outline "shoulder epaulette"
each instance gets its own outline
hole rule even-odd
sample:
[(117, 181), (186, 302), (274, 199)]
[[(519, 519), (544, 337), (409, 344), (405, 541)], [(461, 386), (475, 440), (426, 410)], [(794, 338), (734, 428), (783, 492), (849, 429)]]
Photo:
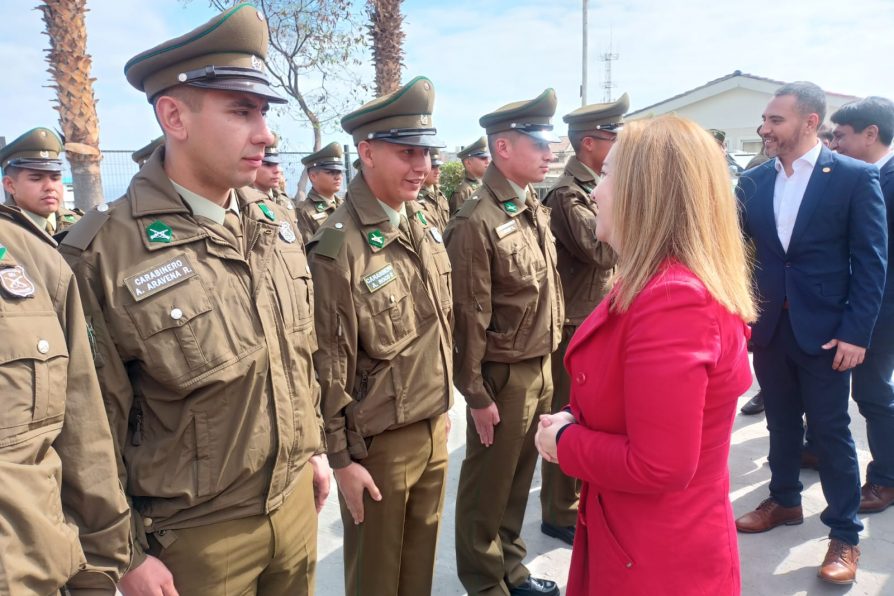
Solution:
[(468, 218), (477, 207), (480, 203), (480, 199), (477, 195), (473, 195), (470, 199), (466, 200), (457, 212), (455, 217), (460, 218)]
[(307, 248), (308, 252), (316, 255), (320, 255), (332, 259), (337, 258), (344, 243), (345, 236), (343, 231), (334, 228), (324, 227), (317, 232), (308, 244)]
[(70, 227), (60, 244), (66, 246), (71, 246), (81, 251), (83, 251), (87, 249), (101, 228), (109, 218), (109, 210), (107, 207), (103, 212), (95, 208), (88, 212), (77, 222)]

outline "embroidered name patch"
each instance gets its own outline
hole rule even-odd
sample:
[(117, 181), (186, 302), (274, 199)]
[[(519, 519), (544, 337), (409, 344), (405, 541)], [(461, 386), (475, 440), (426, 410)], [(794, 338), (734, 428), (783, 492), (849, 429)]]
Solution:
[(495, 228), (495, 231), (499, 239), (501, 239), (507, 236), (512, 233), (516, 232), (518, 228), (517, 222), (515, 220), (511, 220)]
[(155, 294), (166, 288), (179, 284), (197, 275), (185, 255), (181, 254), (172, 258), (145, 271), (136, 274), (125, 279), (125, 284), (134, 299), (138, 302)]
[(329, 214), (324, 211), (312, 214), (311, 217), (316, 221), (324, 220), (327, 219), (328, 215)]
[(386, 266), (372, 274), (364, 278), (364, 282), (370, 292), (374, 292), (378, 290), (396, 279), (396, 274), (391, 264), (387, 264)]

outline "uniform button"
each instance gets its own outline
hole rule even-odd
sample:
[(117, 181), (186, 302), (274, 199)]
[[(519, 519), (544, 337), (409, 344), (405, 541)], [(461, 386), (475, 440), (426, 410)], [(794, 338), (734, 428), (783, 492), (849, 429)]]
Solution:
[(109, 207), (107, 203), (100, 203), (96, 208), (96, 210), (100, 212), (104, 212), (108, 211)]
[(286, 204), (287, 208), (287, 209), (292, 210), (294, 209), (294, 205), (290, 202)]
[(785, 262), (785, 268), (789, 268), (791, 267), (791, 263), (789, 262)]
[(183, 314), (182, 310), (178, 308), (175, 307), (170, 311), (170, 315), (173, 320), (179, 320), (182, 318)]
[(576, 380), (578, 384), (584, 384), (586, 381), (587, 377), (585, 373), (580, 373), (576, 376)]
[(340, 223), (336, 223), (334, 227), (337, 229), (342, 229), (343, 227), (343, 223), (339, 222)]
[(394, 295), (390, 295), (389, 298), (389, 300), (392, 304), (396, 302)]
[(144, 527), (149, 528), (153, 523), (153, 519), (148, 517), (147, 517), (143, 519), (143, 523)]
[(47, 340), (42, 339), (38, 341), (37, 346), (38, 351), (42, 354), (48, 353), (50, 346)]

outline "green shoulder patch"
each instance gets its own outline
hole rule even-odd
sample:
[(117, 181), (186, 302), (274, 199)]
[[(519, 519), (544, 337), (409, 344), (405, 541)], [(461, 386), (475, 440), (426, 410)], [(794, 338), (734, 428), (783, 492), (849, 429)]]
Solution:
[(470, 217), (472, 213), (475, 209), (480, 204), (480, 200), (476, 195), (464, 202), (464, 203), (456, 213), (455, 217), (460, 218), (466, 218)]
[(70, 246), (82, 251), (88, 248), (99, 231), (109, 218), (109, 208), (103, 210), (93, 209), (89, 211), (77, 222), (68, 229), (67, 233), (61, 243), (61, 245)]
[(343, 231), (332, 228), (323, 228), (316, 234), (308, 245), (308, 252), (316, 255), (320, 255), (332, 259), (337, 258), (344, 243), (345, 236)]

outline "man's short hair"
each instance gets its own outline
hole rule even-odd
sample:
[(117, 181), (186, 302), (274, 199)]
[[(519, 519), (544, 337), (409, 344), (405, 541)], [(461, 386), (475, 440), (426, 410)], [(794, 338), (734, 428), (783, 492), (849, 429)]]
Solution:
[(871, 125), (877, 125), (879, 142), (888, 147), (894, 139), (894, 102), (886, 98), (875, 96), (871, 96), (844, 105), (832, 114), (831, 119), (834, 124), (851, 126), (856, 133), (861, 132)]
[(790, 95), (796, 97), (796, 105), (799, 112), (805, 116), (815, 112), (818, 115), (820, 124), (824, 121), (826, 113), (826, 94), (820, 87), (813, 83), (805, 81), (798, 81), (782, 85), (774, 94), (775, 97)]
[(2, 173), (3, 176), (8, 176), (15, 179), (22, 170), (23, 169), (15, 166), (9, 165), (7, 167), (3, 168)]

